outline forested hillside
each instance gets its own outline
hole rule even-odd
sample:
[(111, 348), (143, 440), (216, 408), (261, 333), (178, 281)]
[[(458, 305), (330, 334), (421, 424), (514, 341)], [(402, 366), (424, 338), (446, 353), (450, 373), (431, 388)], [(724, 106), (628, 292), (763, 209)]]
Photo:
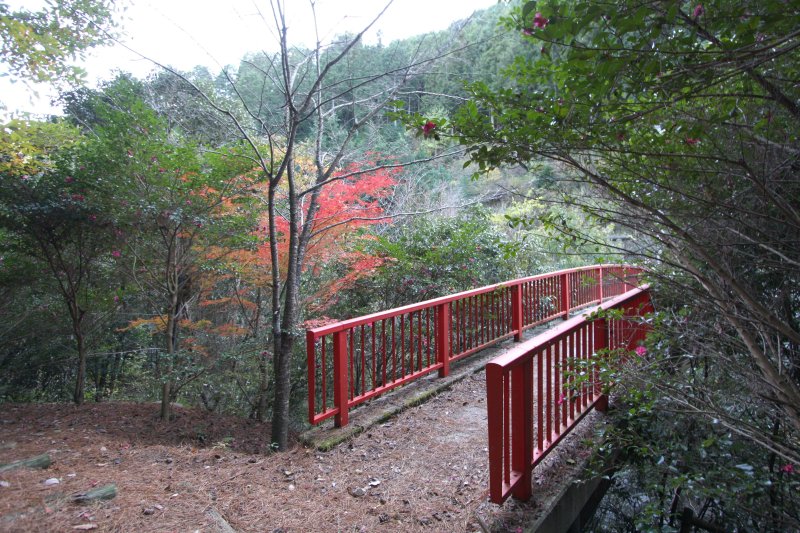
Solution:
[[(285, 19), (275, 16), (279, 49), (252, 53), (217, 73), (200, 66), (186, 73), (166, 67), (145, 80), (122, 73), (95, 89), (63, 85), (64, 116), (11, 121), (0, 134), (0, 402), (153, 402), (152, 411), (168, 424), (173, 403), (261, 421), (275, 449), (285, 450), (304, 422), (306, 391), (305, 328), (531, 274), (599, 262), (636, 262), (647, 268), (657, 304), (643, 358), (609, 353), (603, 379), (616, 383), (617, 408), (596, 441), (601, 449), (619, 451), (627, 461), (596, 524), (596, 531), (678, 530), (686, 508), (715, 530), (791, 531), (800, 527), (800, 258), (798, 36), (800, 9), (790, 2), (584, 2), (501, 2), (443, 31), (387, 43), (365, 44), (360, 33), (344, 34), (313, 49), (294, 46)], [(44, 60), (26, 38), (62, 15), (23, 16), (2, 4), (3, 59), (22, 78), (78, 80), (63, 59), (107, 39), (114, 13), (104, 1), (84, 1), (94, 24), (53, 36), (53, 53)]]

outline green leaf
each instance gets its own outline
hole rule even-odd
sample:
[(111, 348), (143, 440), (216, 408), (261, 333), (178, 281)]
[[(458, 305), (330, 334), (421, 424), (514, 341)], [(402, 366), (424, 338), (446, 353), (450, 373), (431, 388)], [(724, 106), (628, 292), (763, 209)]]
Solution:
[(522, 15), (522, 22), (526, 24), (529, 20), (530, 14), (535, 10), (536, 6), (536, 2), (530, 1), (524, 4), (521, 11)]

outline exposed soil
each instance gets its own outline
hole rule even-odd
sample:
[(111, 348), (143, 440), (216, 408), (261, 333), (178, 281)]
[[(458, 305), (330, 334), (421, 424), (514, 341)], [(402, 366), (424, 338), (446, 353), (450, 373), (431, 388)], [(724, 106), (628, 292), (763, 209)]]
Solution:
[[(20, 468), (0, 475), (0, 530), (61, 532), (96, 527), (95, 531), (147, 532), (230, 531), (217, 517), (221, 516), (235, 531), (276, 532), (343, 531), (522, 531), (538, 510), (537, 498), (527, 505), (510, 502), (501, 507), (486, 502), (488, 484), (485, 397), (485, 378), (483, 372), (471, 375), (437, 397), (324, 453), (297, 445), (285, 453), (269, 453), (268, 426), (251, 421), (208, 414), (198, 410), (176, 408), (176, 419), (167, 424), (157, 421), (157, 404), (91, 404), (79, 408), (61, 405), (3, 405), (0, 417), (0, 464), (49, 452), (54, 462), (47, 470)], [(593, 414), (534, 473), (536, 495), (554, 492), (588, 450), (580, 442), (590, 434)], [(89, 504), (73, 504), (69, 496), (112, 482), (119, 491), (115, 499)], [(46, 487), (45, 480), (56, 477), (60, 482)]]

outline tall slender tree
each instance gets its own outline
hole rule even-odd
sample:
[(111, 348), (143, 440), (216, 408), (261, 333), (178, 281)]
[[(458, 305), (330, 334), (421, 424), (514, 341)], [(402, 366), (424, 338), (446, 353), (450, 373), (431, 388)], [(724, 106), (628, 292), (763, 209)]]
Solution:
[[(245, 143), (250, 147), (253, 164), (262, 172), (266, 186), (266, 222), (269, 245), (270, 310), (269, 333), (274, 373), (274, 397), (272, 417), (272, 439), (280, 450), (288, 445), (290, 418), (291, 362), (298, 335), (296, 327), (301, 316), (299, 297), (303, 270), (308, 257), (309, 247), (325, 228), (319, 226), (318, 215), (325, 190), (332, 184), (382, 168), (394, 168), (396, 163), (382, 163), (373, 168), (356, 168), (346, 172), (338, 172), (350, 160), (353, 143), (411, 81), (420, 75), (443, 52), (419, 47), (399, 65), (387, 68), (375, 64), (370, 71), (355, 73), (345, 66), (358, 49), (364, 35), (375, 23), (391, 2), (360, 32), (342, 38), (332, 45), (319, 39), (309, 51), (291, 46), (285, 1), (271, 0), (268, 15), (278, 38), (278, 51), (251, 62), (248, 77), (261, 77), (261, 95), (243, 94), (233, 73), (228, 73), (229, 93), (237, 95), (246, 110), (244, 116), (207, 94), (206, 98), (235, 125)], [(307, 172), (297, 161), (307, 153), (314, 165)]]

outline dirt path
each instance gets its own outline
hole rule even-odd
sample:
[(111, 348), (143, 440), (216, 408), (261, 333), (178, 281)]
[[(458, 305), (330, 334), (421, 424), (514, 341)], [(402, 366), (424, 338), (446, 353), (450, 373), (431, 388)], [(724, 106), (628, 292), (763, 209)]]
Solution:
[[(0, 463), (49, 452), (54, 464), (47, 470), (18, 469), (0, 475), (0, 531), (76, 531), (75, 526), (96, 527), (95, 531), (145, 532), (226, 531), (215, 516), (221, 516), (235, 531), (276, 532), (447, 531), (522, 531), (522, 525), (536, 513), (536, 502), (524, 505), (508, 502), (503, 508), (487, 503), (488, 472), (484, 373), (472, 374), (438, 396), (324, 453), (298, 446), (286, 453), (264, 454), (266, 428), (261, 424), (180, 409), (178, 419), (167, 426), (156, 422), (156, 407), (145, 404), (104, 404), (75, 407), (30, 405), (7, 408), (0, 416)], [(568, 445), (562, 453), (554, 453), (536, 474), (537, 491), (550, 491), (576, 454), (574, 445)], [(69, 495), (114, 482), (120, 494), (112, 500), (88, 505), (70, 503)], [(57, 478), (60, 483), (45, 487), (44, 480)], [(577, 444), (589, 429), (571, 439)]]

